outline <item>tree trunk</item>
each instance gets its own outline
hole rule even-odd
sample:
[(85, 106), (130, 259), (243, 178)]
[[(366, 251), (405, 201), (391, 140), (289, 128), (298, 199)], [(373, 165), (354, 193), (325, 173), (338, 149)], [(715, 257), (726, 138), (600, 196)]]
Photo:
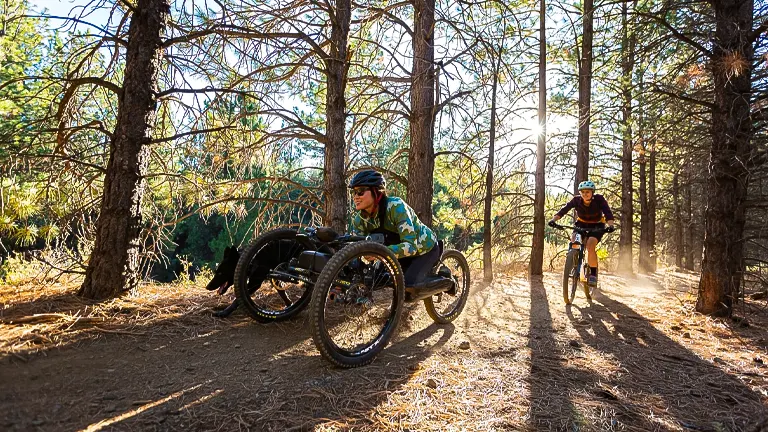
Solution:
[(434, 50), (435, 0), (414, 0), (413, 68), (412, 72), (410, 134), (411, 143), (409, 155), (407, 197), (409, 203), (423, 223), (432, 226), (432, 212), (434, 157), (433, 137), (434, 105)]
[(581, 52), (581, 58), (579, 64), (579, 124), (577, 146), (577, 157), (576, 166), (575, 185), (574, 189), (577, 190), (578, 184), (582, 181), (587, 180), (589, 176), (589, 131), (591, 120), (591, 89), (593, 54), (593, 0), (584, 0), (583, 23), (583, 30)]
[(675, 263), (678, 268), (683, 268), (683, 259), (685, 252), (685, 248), (683, 242), (683, 224), (680, 200), (679, 172), (675, 172), (673, 176), (673, 184), (672, 188), (674, 221), (675, 221), (674, 230)]
[(656, 245), (656, 204), (657, 200), (656, 189), (656, 164), (657, 160), (656, 143), (654, 138), (654, 143), (649, 155), (648, 178), (647, 213), (648, 219), (648, 223), (647, 227), (648, 231), (646, 238), (648, 246), (648, 265), (647, 270), (650, 272), (655, 272), (657, 268)]
[(695, 266), (695, 256), (697, 252), (700, 256), (701, 250), (695, 245), (695, 228), (692, 208), (691, 189), (691, 183), (690, 168), (686, 167), (685, 183), (683, 187), (684, 212), (685, 252), (685, 269), (690, 270), (694, 270)]
[(714, 82), (714, 105), (711, 127), (712, 142), (707, 189), (707, 205), (705, 213), (705, 242), (696, 309), (699, 313), (727, 316), (731, 316), (734, 296), (739, 291), (744, 247), (745, 202), (750, 172), (744, 163), (751, 160), (752, 146), (753, 122), (750, 118), (751, 83), (753, 59), (752, 33), (754, 0), (712, 0), (712, 5), (715, 13), (716, 27), (711, 63)]
[(496, 57), (492, 87), (491, 114), (490, 128), (489, 151), (486, 178), (486, 188), (484, 208), (484, 223), (483, 236), (484, 240), (483, 249), (483, 258), (484, 282), (491, 282), (493, 279), (492, 254), (492, 226), (491, 215), (493, 192), (493, 178), (495, 148), (496, 128), (497, 114), (496, 116), (497, 99), (498, 77), (500, 72), (501, 52), (501, 46), (498, 53), (495, 53)]
[(327, 74), (326, 111), (326, 136), (324, 170), (325, 208), (325, 224), (340, 232), (344, 232), (346, 227), (347, 205), (347, 195), (345, 181), (345, 160), (346, 152), (345, 135), (346, 105), (345, 92), (348, 68), (348, 39), (351, 17), (351, 0), (338, 0), (336, 4), (335, 17), (331, 17), (332, 27), (331, 32), (330, 57), (325, 61)]
[(104, 189), (100, 212), (96, 225), (95, 244), (87, 267), (85, 279), (78, 293), (85, 298), (98, 299), (108, 298), (138, 286), (140, 276), (138, 271), (139, 265), (140, 232), (142, 227), (141, 207), (145, 184), (144, 180), (149, 160), (149, 148), (156, 119), (156, 100), (158, 68), (163, 54), (161, 36), (170, 12), (169, 3), (165, 0), (139, 0), (132, 15), (129, 29), (123, 87), (118, 103), (117, 122), (110, 148), (110, 154), (104, 182)]
[(547, 93), (546, 82), (546, 9), (545, 0), (540, 0), (539, 19), (540, 23), (539, 66), (539, 88), (538, 123), (540, 128), (537, 145), (537, 159), (535, 183), (534, 210), (534, 226), (530, 274), (535, 275), (543, 275), (543, 267), (545, 222), (545, 206), (546, 188), (545, 173), (546, 151), (546, 97)]
[[(642, 271), (648, 271), (649, 253), (649, 243), (648, 239), (649, 229), (649, 216), (647, 190), (647, 154), (644, 149), (638, 161), (639, 171), (639, 179), (640, 223), (639, 258), (639, 266)], [(643, 143), (643, 148), (646, 146)]]
[(622, 69), (623, 76), (622, 89), (623, 102), (622, 111), (622, 127), (623, 131), (621, 184), (622, 188), (621, 211), (621, 228), (619, 240), (619, 270), (631, 273), (633, 269), (633, 220), (634, 216), (633, 201), (633, 173), (632, 169), (633, 147), (631, 118), (632, 112), (632, 79), (634, 64), (635, 37), (628, 21), (628, 1), (626, 0), (622, 3), (622, 21), (624, 29), (622, 39), (622, 50), (623, 54)]

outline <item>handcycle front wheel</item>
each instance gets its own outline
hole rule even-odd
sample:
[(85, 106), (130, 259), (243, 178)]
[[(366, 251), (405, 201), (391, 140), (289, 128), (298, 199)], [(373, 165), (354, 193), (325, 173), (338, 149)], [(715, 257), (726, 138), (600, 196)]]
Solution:
[(378, 243), (363, 241), (346, 246), (335, 254), (327, 263), (317, 279), (312, 294), (310, 328), (313, 341), (323, 357), (334, 365), (347, 368), (361, 366), (371, 363), (395, 334), (402, 312), (405, 293), (404, 278), (399, 262), (388, 248)]
[(448, 324), (457, 318), (462, 312), (466, 304), (470, 288), (470, 271), (468, 263), (466, 259), (462, 253), (456, 250), (449, 249), (444, 251), (437, 266), (445, 265), (451, 271), (451, 277), (456, 285), (456, 290), (453, 296), (446, 292), (424, 299), (425, 308), (429, 316), (438, 324)]
[(563, 279), (563, 294), (565, 305), (571, 305), (574, 299), (579, 280), (579, 270), (577, 267), (579, 255), (579, 250), (570, 250), (566, 256), (566, 260), (564, 268)]

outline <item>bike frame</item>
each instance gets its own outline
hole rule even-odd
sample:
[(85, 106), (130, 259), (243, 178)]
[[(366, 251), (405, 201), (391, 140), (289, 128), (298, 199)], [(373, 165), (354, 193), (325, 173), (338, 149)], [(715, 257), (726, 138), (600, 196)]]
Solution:
[[(578, 232), (574, 232), (573, 240), (569, 244), (569, 251), (575, 249), (579, 251), (577, 260), (573, 268), (571, 273), (571, 277), (581, 277), (581, 271), (584, 261), (584, 252), (585, 244), (582, 243), (582, 234)], [(585, 278), (586, 281), (586, 275)]]

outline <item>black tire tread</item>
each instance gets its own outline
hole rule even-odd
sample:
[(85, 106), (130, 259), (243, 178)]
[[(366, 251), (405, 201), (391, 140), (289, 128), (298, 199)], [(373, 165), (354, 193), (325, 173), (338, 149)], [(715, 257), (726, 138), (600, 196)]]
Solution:
[(575, 262), (578, 252), (577, 250), (571, 250), (567, 253), (563, 273), (563, 293), (564, 301), (566, 305), (570, 305), (572, 301), (570, 294), (572, 286), (572, 278), (570, 274)]
[[(311, 335), (315, 345), (326, 360), (338, 367), (347, 368), (364, 366), (374, 361), (378, 354), (389, 342), (396, 333), (402, 312), (404, 296), (404, 276), (399, 264), (393, 253), (386, 246), (368, 241), (364, 241), (351, 244), (338, 251), (327, 263), (317, 280), (315, 286), (321, 288), (316, 290), (312, 293), (310, 324)], [(327, 340), (327, 335), (321, 327), (321, 318), (324, 314), (325, 298), (327, 294), (327, 288), (331, 283), (333, 278), (347, 261), (353, 257), (362, 255), (367, 252), (390, 256), (394, 262), (398, 273), (395, 277), (395, 286), (398, 300), (394, 308), (395, 310), (394, 325), (384, 337), (379, 347), (362, 356), (354, 357), (345, 356), (331, 349), (331, 342)]]
[[(304, 303), (284, 314), (278, 315), (274, 315), (264, 314), (249, 301), (251, 293), (248, 292), (248, 287), (246, 283), (247, 277), (247, 267), (251, 262), (255, 254), (269, 241), (295, 238), (297, 231), (289, 228), (278, 228), (264, 232), (258, 236), (246, 249), (241, 255), (236, 267), (234, 276), (235, 286), (235, 291), (237, 300), (254, 320), (264, 323), (286, 320), (294, 316), (303, 310), (309, 303), (311, 296), (305, 294), (302, 298)], [(309, 285), (306, 290), (310, 290), (313, 288)]]
[(429, 316), (438, 324), (447, 324), (455, 320), (462, 312), (466, 304), (471, 286), (470, 274), (468, 262), (462, 253), (457, 250), (451, 249), (445, 249), (440, 260), (449, 256), (458, 258), (464, 274), (467, 279), (467, 288), (462, 290), (461, 297), (458, 304), (456, 306), (449, 314), (444, 316), (438, 313), (435, 307), (432, 297), (424, 299), (424, 305)]

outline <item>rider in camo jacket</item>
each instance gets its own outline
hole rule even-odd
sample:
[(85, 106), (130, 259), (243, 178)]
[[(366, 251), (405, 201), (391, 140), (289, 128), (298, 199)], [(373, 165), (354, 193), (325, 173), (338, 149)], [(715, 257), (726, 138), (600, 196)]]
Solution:
[(349, 184), (349, 188), (353, 190), (356, 209), (360, 211), (354, 216), (352, 223), (354, 233), (361, 235), (367, 235), (373, 233), (380, 233), (385, 235), (385, 243), (398, 259), (405, 274), (405, 285), (411, 286), (423, 280), (439, 259), (436, 234), (419, 220), (414, 210), (399, 197), (388, 197), (385, 191), (386, 181), (380, 173), (374, 170), (364, 170), (354, 175)]

